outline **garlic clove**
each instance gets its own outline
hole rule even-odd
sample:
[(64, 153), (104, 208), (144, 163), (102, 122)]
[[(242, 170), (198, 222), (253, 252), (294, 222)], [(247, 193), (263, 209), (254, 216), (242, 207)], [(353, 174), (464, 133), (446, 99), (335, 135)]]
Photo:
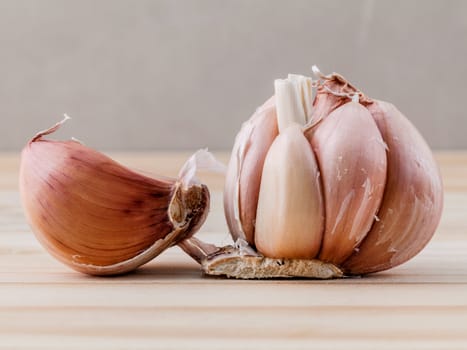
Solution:
[(369, 231), (380, 204), (385, 184), (386, 172), (386, 162), (385, 145), (376, 124), (367, 109), (357, 102), (348, 102), (335, 110), (322, 120), (315, 130), (307, 132), (317, 158), (322, 177), (326, 219), (322, 248), (319, 257), (322, 261), (340, 264), (349, 257)]
[(28, 143), (22, 152), (20, 174), (20, 193), (26, 216), (38, 240), (57, 259), (76, 270), (89, 274), (100, 275), (118, 274), (130, 271), (152, 259), (166, 248), (192, 235), (205, 219), (209, 203), (209, 193), (205, 185), (192, 183), (186, 187), (180, 180), (160, 177), (151, 178), (132, 171), (102, 154), (75, 141), (56, 141), (44, 140), (43, 136), (51, 133), (59, 128), (59, 124), (39, 134)]
[(244, 123), (239, 133), (236, 138), (228, 168), (225, 181), (224, 198), (224, 205), (225, 215), (230, 232), (235, 240), (239, 238), (244, 239), (254, 246), (254, 241), (255, 221), (260, 183), (264, 160), (271, 144), (278, 133), (277, 121), (274, 98), (270, 98), (264, 105), (260, 107), (252, 117)]
[(353, 274), (361, 274), (385, 270), (403, 263), (417, 254), (428, 243), (435, 231), (440, 219), (443, 203), (443, 195), (442, 182), (439, 170), (429, 147), (414, 126), (390, 103), (378, 101), (368, 107), (374, 118), (383, 137), (388, 146), (388, 162), (387, 181), (382, 204), (377, 215), (378, 219), (356, 253), (345, 262), (344, 267), (347, 271)]
[(283, 130), (274, 141), (269, 150), (263, 167), (256, 220), (255, 243), (259, 252), (271, 258), (314, 258), (319, 251), (324, 223), (324, 216), (318, 168), (310, 145), (304, 136), (300, 126), (292, 123), (287, 129)]

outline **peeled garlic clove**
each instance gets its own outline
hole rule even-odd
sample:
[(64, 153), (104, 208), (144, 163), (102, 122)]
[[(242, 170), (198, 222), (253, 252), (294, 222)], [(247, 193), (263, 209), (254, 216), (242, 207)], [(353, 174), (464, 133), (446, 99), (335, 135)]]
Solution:
[(254, 245), (254, 226), (262, 171), (265, 158), (271, 144), (278, 133), (275, 105), (274, 104), (274, 97), (265, 102), (248, 121), (244, 123), (239, 133), (236, 138), (226, 176), (224, 195), (224, 209), (229, 229), (235, 240), (239, 238), (247, 240), (252, 245)]
[(204, 221), (209, 204), (209, 193), (206, 186), (188, 181), (160, 177), (152, 178), (137, 173), (119, 164), (106, 156), (75, 141), (50, 141), (42, 138), (57, 129), (61, 123), (40, 133), (27, 144), (22, 153), (20, 175), (20, 193), (26, 216), (36, 236), (43, 246), (57, 259), (76, 270), (93, 275), (108, 275), (128, 272), (149, 261), (168, 247), (192, 235)]
[(324, 216), (318, 169), (312, 150), (299, 125), (292, 124), (280, 133), (271, 146), (265, 159), (261, 180), (256, 221), (255, 241), (258, 251), (266, 256), (274, 258), (312, 258), (316, 256), (320, 247), (324, 222)]
[(371, 115), (366, 108), (356, 102), (349, 102), (331, 112), (317, 127), (311, 136), (311, 143), (317, 158), (322, 178), (326, 217), (326, 221), (322, 247), (319, 257), (322, 261), (340, 264), (349, 257), (369, 231), (380, 204), (384, 188), (386, 175), (386, 161), (385, 146), (380, 133)]
[(414, 126), (390, 103), (379, 101), (375, 101), (369, 108), (388, 147), (388, 164), (387, 181), (382, 204), (377, 216), (378, 218), (357, 252), (345, 262), (344, 266), (350, 273), (357, 274), (367, 273), (384, 270), (401, 264), (416, 255), (428, 243), (435, 231), (440, 219), (443, 203), (443, 195), (442, 182), (439, 170), (429, 147)]

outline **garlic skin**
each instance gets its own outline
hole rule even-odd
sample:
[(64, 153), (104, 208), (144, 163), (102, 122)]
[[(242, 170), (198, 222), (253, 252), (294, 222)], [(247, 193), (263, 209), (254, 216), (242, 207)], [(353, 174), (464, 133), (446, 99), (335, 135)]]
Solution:
[(387, 269), (402, 264), (421, 251), (426, 245), (434, 234), (440, 220), (443, 206), (443, 189), (442, 180), (439, 169), (428, 145), (409, 120), (404, 117), (392, 104), (381, 101), (376, 101), (368, 108), (375, 120), (389, 148), (387, 182), (382, 205), (378, 213), (378, 219), (358, 250), (344, 265), (349, 272), (355, 274), (368, 273)]
[(255, 242), (258, 251), (266, 256), (274, 258), (313, 258), (318, 252), (320, 248), (324, 223), (323, 205), (317, 163), (310, 146), (298, 124), (292, 124), (279, 134), (269, 149), (264, 165), (261, 183), (256, 220)]
[(312, 132), (308, 132), (310, 141), (317, 158), (322, 177), (326, 217), (326, 223), (322, 246), (319, 259), (325, 262), (330, 262), (339, 265), (349, 257), (369, 231), (381, 201), (386, 177), (386, 156), (385, 145), (376, 124), (368, 110), (356, 102), (349, 102), (336, 109), (325, 118)]
[(278, 133), (278, 127), (273, 97), (262, 105), (248, 121), (244, 123), (236, 138), (229, 164), (229, 170), (226, 175), (224, 193), (224, 209), (229, 229), (235, 240), (240, 239), (246, 240), (251, 246), (255, 245), (254, 237), (256, 213), (263, 165), (267, 152)]
[[(391, 104), (369, 98), (339, 74), (323, 75), (316, 69), (319, 80), (310, 82), (309, 78), (293, 75), (284, 80), (275, 80), (274, 105), (280, 133), (274, 137), (264, 161), (264, 152), (257, 160), (259, 165), (264, 163), (261, 178), (256, 169), (254, 180), (260, 182), (259, 197), (252, 193), (252, 198), (259, 198), (256, 215), (250, 207), (248, 217), (255, 226), (252, 231), (258, 253), (264, 255), (264, 259), (290, 259), (305, 266), (302, 259), (320, 259), (312, 261), (333, 265), (346, 275), (358, 275), (386, 270), (401, 264), (415, 256), (431, 239), (439, 223), (443, 206), (443, 190), (440, 172), (429, 147), (414, 126)], [(232, 188), (233, 181), (226, 181), (224, 204), (230, 206), (240, 200)], [(244, 155), (234, 150), (232, 164), (242, 164)], [(309, 184), (317, 175), (322, 189), (311, 188)], [(251, 276), (251, 271), (239, 271), (225, 273), (236, 276)], [(240, 187), (251, 180), (250, 176), (238, 177)], [(302, 271), (290, 270), (290, 276), (310, 276)], [(235, 218), (242, 228), (243, 209), (239, 207), (240, 212)], [(230, 165), (226, 173), (232, 177), (238, 169)], [(233, 221), (232, 210), (225, 210), (227, 222)], [(229, 224), (234, 240), (247, 236), (235, 233)], [(310, 204), (322, 203), (324, 209), (320, 212)], [(255, 256), (258, 266), (264, 263), (261, 257)], [(312, 96), (311, 87), (316, 88), (316, 97)], [(260, 121), (256, 120), (255, 128), (261, 128)], [(276, 274), (270, 271), (267, 276), (283, 275)], [(251, 244), (252, 239), (249, 234), (246, 239)], [(257, 141), (252, 136), (248, 142)], [(318, 228), (323, 225), (322, 234)], [(254, 163), (253, 157), (248, 161)]]
[(147, 262), (169, 247), (194, 234), (205, 220), (209, 205), (209, 193), (206, 186), (193, 182), (161, 177), (151, 178), (133, 171), (119, 164), (108, 157), (75, 141), (50, 141), (42, 138), (58, 129), (63, 122), (35, 136), (22, 150), (20, 173), (20, 190), (23, 207), (28, 221), (41, 244), (58, 260), (78, 271), (94, 275), (112, 275), (128, 272)]

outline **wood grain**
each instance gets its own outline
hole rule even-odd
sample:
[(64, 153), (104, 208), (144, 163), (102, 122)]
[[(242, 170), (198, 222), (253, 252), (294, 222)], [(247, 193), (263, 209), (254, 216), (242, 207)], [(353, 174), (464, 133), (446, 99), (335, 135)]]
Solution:
[[(445, 208), (440, 226), (434, 238), (422, 253), (408, 263), (389, 271), (360, 278), (326, 281), (295, 280), (253, 281), (233, 280), (203, 277), (197, 264), (175, 247), (132, 274), (109, 278), (99, 278), (82, 275), (70, 270), (50, 257), (36, 241), (23, 217), (17, 187), (18, 155), (0, 154), (0, 349), (302, 349), (400, 349), (467, 349), (467, 152), (441, 152), (436, 154), (443, 173), (445, 190)], [(111, 154), (120, 162), (145, 171), (175, 176), (189, 153), (141, 153), (137, 154)], [(204, 173), (203, 178), (212, 189), (212, 206), (210, 215), (198, 237), (219, 244), (230, 243), (222, 212), (222, 176)], [(227, 154), (218, 154), (225, 162)]]

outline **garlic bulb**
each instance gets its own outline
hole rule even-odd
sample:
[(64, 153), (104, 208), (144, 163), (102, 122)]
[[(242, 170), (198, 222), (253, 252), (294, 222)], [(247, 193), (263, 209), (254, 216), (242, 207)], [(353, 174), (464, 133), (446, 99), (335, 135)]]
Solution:
[(193, 174), (197, 166), (212, 156), (205, 151), (200, 151), (189, 160), (181, 171), (179, 179), (146, 176), (133, 171), (119, 164), (106, 156), (75, 141), (47, 141), (43, 137), (58, 129), (66, 119), (51, 128), (37, 134), (25, 147), (22, 153), (20, 175), (20, 193), (26, 216), (38, 240), (54, 257), (74, 269), (84, 273), (96, 275), (110, 275), (128, 272), (149, 261), (167, 248), (194, 234), (205, 220), (209, 205), (209, 193), (207, 187), (199, 183)]
[[(275, 95), (244, 124), (236, 139), (227, 173), (224, 195), (226, 219), (233, 239), (244, 239), (255, 249), (259, 264), (264, 264), (264, 259), (281, 259), (289, 264), (293, 259), (315, 261), (318, 268), (326, 264), (336, 267), (344, 275), (363, 274), (385, 270), (401, 264), (416, 255), (428, 242), (436, 230), (442, 212), (443, 198), (442, 182), (438, 167), (427, 144), (409, 121), (392, 104), (370, 99), (337, 73), (325, 77), (314, 68), (320, 79), (316, 81), (296, 74), (275, 82)], [(316, 276), (321, 278), (340, 277), (339, 272)], [(310, 276), (306, 273), (291, 271), (291, 275)], [(240, 190), (246, 186), (249, 190), (248, 195)], [(229, 275), (243, 277), (238, 271)], [(313, 98), (312, 86), (318, 88)]]

